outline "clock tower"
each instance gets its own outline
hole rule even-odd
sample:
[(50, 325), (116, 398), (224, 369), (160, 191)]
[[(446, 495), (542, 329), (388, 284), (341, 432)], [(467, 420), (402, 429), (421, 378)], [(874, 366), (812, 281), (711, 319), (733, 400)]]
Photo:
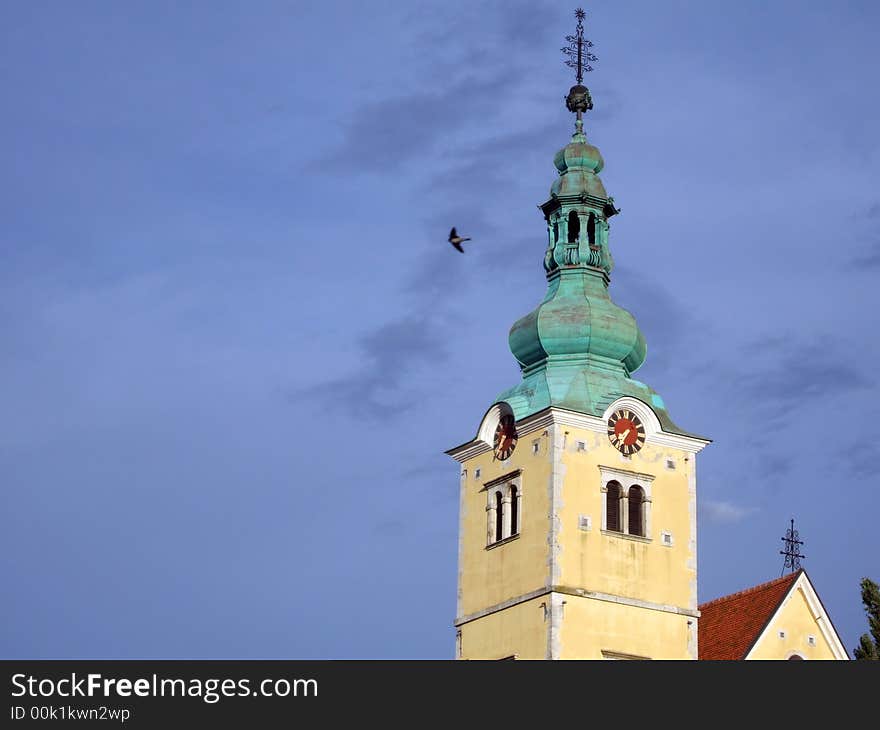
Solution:
[(584, 134), (582, 114), (593, 107), (589, 91), (581, 82), (591, 44), (583, 38), (583, 11), (579, 10), (577, 35), (568, 37), (572, 59), (577, 55), (577, 83), (566, 98), (567, 109), (576, 114), (574, 135), (553, 159), (558, 174), (541, 209), (548, 234), (542, 266), (549, 285), (542, 303), (511, 326), (509, 346), (521, 369), (522, 381), (501, 393), (482, 418), (474, 438), (446, 452), (461, 464), (456, 657), (464, 659), (627, 659), (631, 658), (696, 659), (698, 655), (696, 492), (696, 455), (710, 440), (683, 430), (673, 422), (660, 395), (631, 376), (646, 359), (646, 342), (632, 315), (614, 303), (607, 292), (614, 264), (609, 247), (609, 220), (619, 212), (599, 177), (605, 161)]

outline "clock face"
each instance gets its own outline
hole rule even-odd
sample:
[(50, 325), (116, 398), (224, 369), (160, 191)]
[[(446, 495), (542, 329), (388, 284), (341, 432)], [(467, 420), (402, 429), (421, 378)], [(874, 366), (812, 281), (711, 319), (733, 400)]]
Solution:
[(645, 431), (644, 426), (636, 414), (628, 409), (619, 409), (610, 416), (608, 423), (608, 435), (611, 442), (621, 453), (628, 456), (639, 451), (643, 446), (645, 439)]
[(512, 414), (506, 414), (501, 418), (495, 431), (494, 440), (494, 452), (495, 458), (502, 461), (508, 459), (514, 450), (516, 445), (518, 436), (515, 427), (514, 418)]

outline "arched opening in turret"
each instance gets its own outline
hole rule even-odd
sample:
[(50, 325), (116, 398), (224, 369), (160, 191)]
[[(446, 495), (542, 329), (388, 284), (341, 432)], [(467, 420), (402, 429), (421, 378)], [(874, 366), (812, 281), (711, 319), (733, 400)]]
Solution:
[(558, 242), (559, 238), (559, 225), (558, 219), (553, 221), (553, 241), (555, 245)]
[(579, 216), (576, 211), (572, 210), (569, 214), (568, 219), (568, 243), (577, 243), (579, 238), (580, 228)]
[(495, 541), (498, 541), (502, 539), (503, 531), (503, 503), (501, 491), (500, 491), (495, 494), (496, 500), (496, 510)]
[(591, 212), (588, 219), (587, 226), (587, 231), (588, 241), (590, 246), (596, 246), (596, 228), (595, 215)]

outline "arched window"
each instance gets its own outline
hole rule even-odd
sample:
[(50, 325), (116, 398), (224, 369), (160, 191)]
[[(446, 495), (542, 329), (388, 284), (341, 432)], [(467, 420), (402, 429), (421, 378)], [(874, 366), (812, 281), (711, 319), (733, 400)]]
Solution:
[(518, 534), (518, 494), (516, 486), (511, 486), (510, 491), (510, 507), (511, 513), (510, 534), (514, 535)]
[[(600, 511), (603, 531), (617, 539), (617, 534), (624, 537), (629, 536), (639, 540), (649, 541), (655, 529), (652, 519), (652, 485), (655, 478), (651, 475), (637, 473), (614, 467), (600, 466), (600, 480), (597, 486), (600, 491), (601, 501)], [(674, 546), (673, 534), (665, 530), (659, 531), (660, 544), (666, 547)]]
[(645, 534), (643, 514), (644, 492), (640, 486), (632, 485), (628, 492), (628, 534), (645, 537)]
[(606, 502), (606, 530), (620, 532), (622, 531), (620, 516), (620, 509), (621, 487), (617, 482), (613, 481), (608, 483), (607, 487)]
[(485, 485), (482, 491), (485, 491), (487, 500), (486, 507), (486, 548), (490, 549), (506, 543), (510, 540), (518, 537), (522, 529), (522, 521), (523, 509), (522, 505), (523, 485), (519, 469), (517, 471), (492, 480)]
[(578, 215), (576, 211), (572, 210), (569, 214), (568, 221), (568, 243), (574, 243), (578, 242), (580, 224)]
[(591, 212), (588, 219), (587, 228), (588, 242), (591, 246), (596, 245), (595, 224), (595, 215)]

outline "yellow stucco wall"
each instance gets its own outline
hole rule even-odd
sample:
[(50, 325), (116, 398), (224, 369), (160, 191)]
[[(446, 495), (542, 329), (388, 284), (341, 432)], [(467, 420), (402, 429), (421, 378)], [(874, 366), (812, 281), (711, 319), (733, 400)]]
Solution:
[[(746, 658), (751, 659), (787, 659), (795, 652), (805, 659), (820, 659), (833, 660), (835, 656), (831, 647), (824, 637), (801, 589), (792, 591), (777, 612), (758, 642)], [(808, 640), (811, 635), (815, 638), (816, 646), (810, 646)], [(780, 631), (785, 631), (785, 639), (779, 636)]]
[[(594, 599), (566, 595), (562, 597), (566, 602), (560, 623), (560, 636), (559, 659), (604, 659), (602, 651), (651, 659), (693, 659), (688, 649), (696, 646), (696, 619), (667, 612), (611, 603)], [(688, 621), (693, 622), (693, 628), (689, 629)]]
[[(459, 568), (460, 618), (547, 586), (549, 576), (547, 535), (549, 527), (549, 489), (552, 457), (549, 446), (550, 438), (541, 431), (521, 439), (510, 459), (504, 463), (494, 460), (491, 451), (465, 462), (466, 478), (460, 518), (461, 562)], [(521, 492), (520, 536), (510, 541), (487, 549), (487, 494), (484, 488), (485, 483), (521, 468)], [(538, 441), (538, 454), (533, 453), (532, 443)], [(474, 476), (478, 468), (481, 476)]]
[(544, 596), (512, 606), (461, 626), (461, 659), (500, 659), (514, 655), (519, 659), (545, 659), (547, 652), (548, 628), (541, 603), (549, 600), (549, 596)]
[[(560, 559), (561, 571), (559, 582), (564, 585), (694, 610), (697, 604), (696, 571), (695, 499), (689, 493), (689, 479), (694, 469), (694, 454), (649, 443), (627, 460), (610, 444), (607, 435), (565, 426), (565, 445), (562, 453), (563, 473), (561, 499)], [(630, 539), (617, 533), (605, 532), (601, 529), (603, 516), (600, 465), (627, 472), (636, 472), (653, 476), (647, 540)], [(591, 516), (592, 526), (588, 532), (578, 528), (580, 515)], [(660, 531), (671, 532), (673, 546), (663, 545)], [(648, 481), (634, 475), (632, 482), (642, 484)], [(586, 449), (579, 452), (577, 442), (583, 442)], [(667, 460), (672, 460), (675, 469), (667, 468)]]

